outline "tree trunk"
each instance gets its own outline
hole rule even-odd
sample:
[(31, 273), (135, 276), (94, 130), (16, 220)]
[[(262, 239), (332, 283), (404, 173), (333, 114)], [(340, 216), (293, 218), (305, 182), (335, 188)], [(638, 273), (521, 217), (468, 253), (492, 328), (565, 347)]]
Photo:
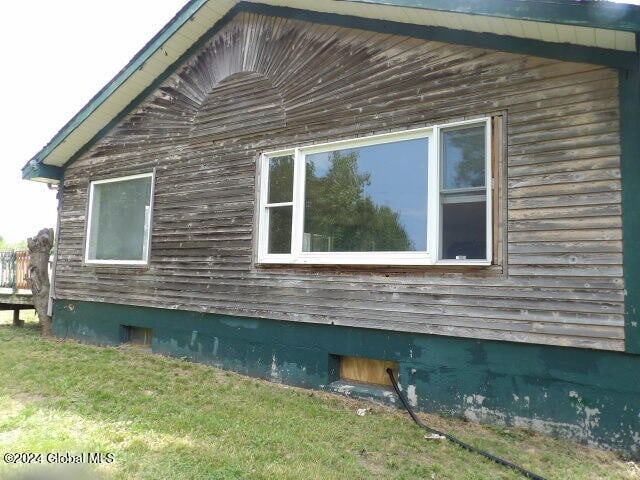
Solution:
[(29, 282), (32, 292), (34, 305), (38, 316), (42, 331), (42, 336), (53, 336), (53, 331), (52, 318), (47, 314), (48, 308), (50, 286), (48, 268), (50, 254), (53, 244), (54, 234), (51, 228), (40, 230), (36, 236), (28, 239), (27, 241), (31, 259), (29, 269)]

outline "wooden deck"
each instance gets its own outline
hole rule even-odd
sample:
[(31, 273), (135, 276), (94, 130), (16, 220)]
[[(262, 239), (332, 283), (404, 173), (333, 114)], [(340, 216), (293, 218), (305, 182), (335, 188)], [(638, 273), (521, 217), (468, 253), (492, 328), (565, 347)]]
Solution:
[(7, 310), (13, 310), (13, 325), (21, 326), (23, 322), (20, 318), (20, 310), (34, 309), (33, 296), (30, 290), (15, 290), (0, 288), (0, 311)]
[(0, 289), (0, 310), (14, 309), (33, 309), (33, 296), (30, 290), (21, 290), (13, 291), (9, 289)]
[(32, 292), (29, 288), (28, 280), (28, 273), (30, 258), (28, 251), (7, 251), (5, 252), (0, 252), (0, 310), (14, 310), (14, 323), (19, 323), (19, 311), (25, 309), (34, 309)]

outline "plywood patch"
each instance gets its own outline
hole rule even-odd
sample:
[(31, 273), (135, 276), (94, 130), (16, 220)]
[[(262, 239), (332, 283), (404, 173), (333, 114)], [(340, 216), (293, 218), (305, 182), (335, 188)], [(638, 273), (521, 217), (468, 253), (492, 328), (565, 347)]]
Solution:
[(340, 366), (340, 375), (342, 380), (354, 381), (371, 384), (391, 386), (391, 382), (386, 371), (389, 367), (397, 377), (398, 371), (398, 362), (358, 357), (342, 356)]

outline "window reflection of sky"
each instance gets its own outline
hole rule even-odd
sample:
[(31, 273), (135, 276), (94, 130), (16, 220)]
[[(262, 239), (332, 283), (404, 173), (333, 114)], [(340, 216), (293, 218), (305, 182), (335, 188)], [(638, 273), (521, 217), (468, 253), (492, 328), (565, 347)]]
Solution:
[[(423, 138), (341, 150), (341, 154), (345, 156), (355, 152), (358, 156), (358, 174), (370, 174), (370, 184), (365, 186), (364, 193), (378, 206), (386, 206), (399, 214), (399, 220), (417, 251), (425, 251), (427, 235), (427, 181), (428, 139)], [(316, 177), (324, 177), (331, 167), (330, 152), (306, 155), (306, 162), (314, 164)]]

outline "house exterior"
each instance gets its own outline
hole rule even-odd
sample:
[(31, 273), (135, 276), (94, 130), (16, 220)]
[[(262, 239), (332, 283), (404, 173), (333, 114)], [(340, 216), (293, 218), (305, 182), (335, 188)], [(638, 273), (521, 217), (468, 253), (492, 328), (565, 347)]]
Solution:
[(193, 0), (23, 168), (23, 177), (60, 185), (59, 223), (53, 289), (54, 329), (59, 336), (108, 346), (130, 341), (149, 345), (154, 352), (180, 356), (284, 383), (388, 399), (380, 369), (391, 364), (411, 402), (420, 409), (494, 423), (519, 426), (640, 455), (640, 137), (636, 131), (640, 120), (640, 7), (602, 2), (508, 0), (482, 3), (458, 0), (274, 1)]

